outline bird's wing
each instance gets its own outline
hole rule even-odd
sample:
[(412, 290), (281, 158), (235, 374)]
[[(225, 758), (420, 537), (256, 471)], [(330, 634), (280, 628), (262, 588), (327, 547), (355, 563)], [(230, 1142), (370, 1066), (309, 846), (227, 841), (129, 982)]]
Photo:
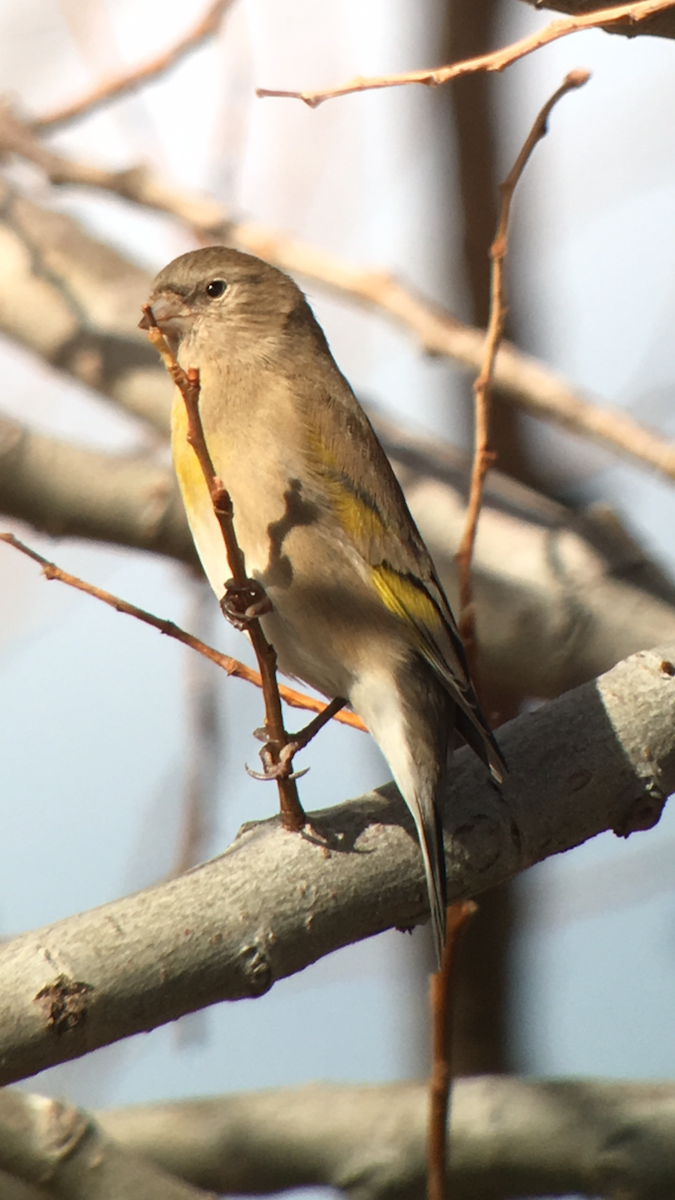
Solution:
[[(453, 614), (424, 543), (410, 513), (398, 482), (367, 417), (340, 373), (325, 383), (305, 412), (309, 463), (321, 492), (328, 495), (334, 516), (369, 570), (372, 583), (383, 604), (405, 622), (415, 649), (429, 664), (459, 706), (458, 727), (465, 739), (480, 754), (498, 779), (503, 775), (504, 763), (474, 691), (463, 646)], [(348, 459), (344, 446), (351, 448)]]

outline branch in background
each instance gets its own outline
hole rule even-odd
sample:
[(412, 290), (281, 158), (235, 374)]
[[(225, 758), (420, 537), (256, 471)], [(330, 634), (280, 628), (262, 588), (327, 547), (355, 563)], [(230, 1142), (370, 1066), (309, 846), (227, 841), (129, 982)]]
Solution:
[[(481, 669), (489, 686), (518, 688), (522, 694), (551, 697), (600, 673), (630, 653), (675, 636), (675, 590), (624, 531), (611, 510), (597, 508), (586, 514), (576, 513), (495, 472), (489, 477), (473, 563), (473, 582), (480, 619)], [(0, 424), (0, 512), (30, 522), (44, 533), (92, 538), (168, 554), (192, 565), (195, 555), (172, 468), (146, 454), (131, 457), (104, 455), (5, 421)], [(464, 456), (438, 441), (402, 430), (376, 412), (370, 414), (406, 492), (413, 515), (431, 551), (453, 605), (457, 606), (457, 574), (454, 556), (464, 521), (468, 465)], [(506, 562), (503, 551), (505, 543), (514, 548)]]
[(592, 28), (608, 29), (618, 24), (631, 29), (656, 14), (675, 9), (675, 0), (639, 0), (635, 2), (600, 9), (594, 8), (591, 12), (554, 21), (548, 26), (504, 48), (447, 66), (430, 70), (426, 69), (394, 75), (371, 77), (358, 77), (339, 87), (313, 92), (258, 88), (255, 93), (260, 97), (292, 98), (301, 100), (313, 109), (327, 100), (365, 91), (416, 84), (434, 87), (477, 71), (499, 72), (551, 42), (573, 33)]
[[(675, 11), (669, 9), (655, 15), (640, 22), (637, 26), (628, 20), (605, 28), (606, 32), (630, 37), (643, 36), (655, 36), (675, 38)], [(544, 9), (553, 10), (578, 15), (597, 10), (597, 0), (525, 0), (523, 1), (538, 10)]]
[(64, 156), (50, 149), (35, 133), (32, 125), (21, 117), (8, 101), (1, 101), (0, 106), (0, 154), (14, 154), (38, 167), (54, 186), (66, 184), (108, 191), (135, 204), (176, 216), (188, 225), (214, 233), (226, 223), (223, 206), (215, 200), (168, 183), (150, 169), (140, 166), (114, 171)]
[[(97, 1114), (104, 1130), (138, 1153), (149, 1154), (166, 1169), (175, 1171), (177, 1159), (192, 1167), (184, 1176), (200, 1186), (224, 1192), (255, 1194), (322, 1183), (366, 1200), (416, 1200), (423, 1193), (424, 1091), (420, 1084), (404, 1083), (368, 1088), (322, 1085)], [(449, 1166), (453, 1200), (482, 1200), (573, 1191), (591, 1196), (634, 1187), (636, 1179), (649, 1180), (651, 1200), (671, 1198), (675, 1191), (675, 1088), (673, 1084), (579, 1081), (538, 1081), (488, 1077), (456, 1081), (453, 1087), (450, 1140), (456, 1152)]]
[(173, 475), (169, 468), (146, 454), (123, 456), (103, 453), (31, 430), (0, 416), (0, 513), (27, 522), (53, 537), (81, 537), (167, 555), (194, 566), (198, 563)]
[[(103, 1132), (93, 1119), (64, 1102), (6, 1089), (0, 1092), (0, 1169), (27, 1184), (37, 1185), (35, 1194), (65, 1200), (108, 1200), (112, 1197), (140, 1197), (145, 1200), (206, 1200), (206, 1194), (189, 1183), (165, 1171), (149, 1158), (122, 1147)], [(10, 1200), (11, 1194), (3, 1190), (3, 1200)]]
[(120, 74), (99, 84), (93, 91), (73, 103), (35, 120), (31, 126), (39, 133), (50, 132), (90, 115), (103, 106), (132, 92), (164, 75), (189, 54), (193, 52), (218, 32), (222, 21), (234, 0), (215, 0), (201, 19), (169, 49), (139, 67)]
[[(139, 1158), (194, 1186), (227, 1195), (266, 1195), (299, 1188), (328, 1187), (354, 1200), (420, 1200), (424, 1193), (425, 1092), (422, 1083), (403, 1082), (375, 1087), (321, 1084), (130, 1107), (96, 1112), (97, 1137), (113, 1138), (121, 1162)], [(455, 1200), (498, 1200), (568, 1194), (670, 1200), (675, 1191), (675, 1087), (672, 1083), (539, 1080), (484, 1076), (454, 1083), (449, 1141), (454, 1149), (448, 1176), (448, 1193)], [(55, 1155), (45, 1144), (48, 1131), (71, 1120), (93, 1120), (56, 1101), (11, 1090), (1, 1101), (0, 1145), (23, 1142), (24, 1175)], [(47, 1200), (54, 1192), (18, 1184), (15, 1177), (0, 1176), (2, 1200)]]
[[(310, 832), (288, 838), (278, 819), (246, 826), (226, 853), (179, 878), (0, 944), (0, 986), (4, 1008), (0, 1024), (0, 1082), (8, 1083), (217, 1002), (261, 995), (275, 983), (342, 946), (386, 929), (410, 927), (428, 915), (422, 865), (411, 819), (392, 784), (355, 801), (311, 815)], [(502, 727), (499, 740), (511, 769), (501, 794), (491, 786), (483, 767), (467, 749), (456, 754), (444, 814), (448, 896), (450, 903), (493, 886), (545, 857), (570, 848), (608, 828), (623, 836), (657, 823), (667, 795), (675, 789), (675, 644), (629, 658), (604, 676)]]
[[(132, 327), (128, 314), (136, 312), (148, 293), (151, 279), (108, 247), (85, 234), (71, 218), (48, 211), (15, 194), (0, 181), (0, 329), (52, 363), (163, 431), (168, 428), (168, 389), (148, 347)], [(84, 183), (83, 173), (92, 175), (91, 184), (177, 217), (210, 241), (227, 241), (287, 271), (304, 276), (338, 294), (387, 315), (416, 338), (421, 348), (430, 354), (443, 355), (475, 371), (480, 370), (485, 342), (484, 331), (464, 325), (384, 272), (359, 269), (328, 253), (299, 243), (270, 228), (252, 223), (234, 223), (219, 203), (166, 184), (142, 169), (120, 172), (81, 167), (44, 150), (59, 166), (55, 177), (61, 183)], [(504, 342), (495, 362), (494, 385), (503, 398), (521, 410), (584, 437), (675, 481), (675, 443), (620, 411), (594, 404), (539, 362)], [(5, 107), (0, 107), (0, 147), (42, 165), (43, 148), (26, 125)], [(53, 274), (61, 275), (91, 318), (91, 325), (83, 329), (58, 289), (35, 277), (23, 230), (40, 249)]]
[[(38, 206), (20, 196), (0, 178), (0, 330), (67, 375), (116, 403), (120, 408), (141, 419), (166, 438), (168, 434), (171, 389), (156, 356), (143, 334), (134, 327), (134, 318), (147, 294), (150, 276), (100, 241), (85, 233), (74, 219)], [(40, 259), (47, 270), (36, 270), (36, 259)], [(82, 322), (80, 312), (88, 313), (88, 321)]]
[(480, 372), (474, 384), (475, 410), (475, 446), (468, 504), (463, 533), (456, 555), (459, 569), (460, 615), (460, 630), (471, 663), (475, 658), (476, 640), (475, 615), (472, 602), (471, 563), (486, 476), (495, 457), (490, 448), (490, 402), (495, 360), (503, 335), (506, 313), (504, 269), (508, 243), (508, 227), (511, 205), (515, 190), (534, 148), (546, 134), (548, 118), (555, 105), (567, 93), (584, 85), (589, 77), (587, 72), (577, 70), (569, 73), (561, 85), (540, 110), (509, 175), (500, 186), (501, 204), (496, 234), (490, 252), (492, 266), (490, 312), (483, 360)]

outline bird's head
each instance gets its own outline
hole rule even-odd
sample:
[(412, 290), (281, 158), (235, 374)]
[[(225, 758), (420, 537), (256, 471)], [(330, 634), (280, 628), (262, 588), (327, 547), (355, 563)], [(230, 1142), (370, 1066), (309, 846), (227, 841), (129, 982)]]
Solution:
[(217, 353), (232, 355), (256, 351), (267, 355), (275, 344), (285, 343), (288, 332), (313, 319), (303, 294), (291, 278), (259, 258), (225, 247), (215, 246), (186, 253), (169, 263), (155, 278), (149, 300), (152, 316), (146, 312), (138, 325), (148, 329), (154, 321), (165, 336), (175, 354), (182, 359), (191, 352), (200, 357), (199, 351), (206, 342)]

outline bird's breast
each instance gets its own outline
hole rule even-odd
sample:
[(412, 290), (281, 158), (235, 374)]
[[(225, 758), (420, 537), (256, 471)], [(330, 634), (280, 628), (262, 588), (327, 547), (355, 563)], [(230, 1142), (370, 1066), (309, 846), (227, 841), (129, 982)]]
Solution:
[[(247, 572), (264, 584), (274, 610), (262, 623), (277, 652), (280, 670), (304, 680), (327, 695), (348, 695), (356, 673), (371, 654), (375, 663), (390, 655), (395, 622), (373, 589), (369, 568), (306, 467), (306, 430), (300, 425), (297, 411), (272, 389), (242, 404), (242, 395), (230, 396), (222, 375), (217, 389), (212, 375), (202, 369), (200, 409), (206, 442), (216, 471), (232, 498), (236, 536), (245, 556)], [(187, 441), (187, 421), (183, 399), (178, 392), (174, 401), (172, 420), (173, 457), (191, 531), (207, 577), (219, 599), (231, 574), (222, 535), (196, 455)]]

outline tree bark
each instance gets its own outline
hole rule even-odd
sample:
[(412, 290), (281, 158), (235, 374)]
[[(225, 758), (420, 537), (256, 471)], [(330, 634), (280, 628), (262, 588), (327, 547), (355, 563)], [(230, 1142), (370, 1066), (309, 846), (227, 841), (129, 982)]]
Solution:
[[(280, 980), (344, 945), (393, 927), (408, 928), (427, 917), (426, 890), (411, 819), (392, 784), (354, 801), (311, 815), (308, 829), (299, 836), (285, 832), (276, 819), (244, 827), (226, 853), (176, 879), (0, 945), (0, 993), (4, 997), (0, 1029), (0, 1082), (7, 1083), (216, 1002), (260, 995)], [(657, 823), (666, 797), (675, 787), (675, 644), (656, 650), (639, 653), (598, 679), (504, 726), (498, 737), (511, 768), (502, 793), (488, 780), (483, 765), (467, 750), (457, 753), (444, 814), (449, 901), (479, 893), (550, 855), (568, 849), (608, 828), (623, 837)]]
[[(10, 1152), (20, 1151), (22, 1177), (32, 1179), (51, 1167), (55, 1147), (48, 1142), (50, 1128), (68, 1123), (95, 1130), (104, 1154), (117, 1169), (118, 1192), (145, 1200), (155, 1192), (123, 1190), (133, 1168), (143, 1161), (146, 1171), (167, 1172), (159, 1177), (224, 1194), (261, 1195), (306, 1187), (328, 1186), (354, 1200), (422, 1200), (425, 1194), (427, 1090), (422, 1083), (399, 1083), (376, 1087), (312, 1084), (297, 1088), (140, 1106), (97, 1113), (94, 1119), (58, 1102), (9, 1090), (0, 1102), (0, 1162), (7, 1168)], [(457, 1081), (453, 1086), (449, 1134), (448, 1194), (454, 1200), (506, 1200), (529, 1197), (577, 1195), (614, 1200), (671, 1200), (675, 1190), (675, 1086), (671, 1083), (534, 1080), (487, 1076)], [(0, 1174), (2, 1200), (43, 1200), (65, 1192), (18, 1182), (17, 1174)], [(166, 1197), (182, 1196), (180, 1191), (167, 1188)], [(93, 1190), (83, 1194), (90, 1200), (102, 1194)]]

